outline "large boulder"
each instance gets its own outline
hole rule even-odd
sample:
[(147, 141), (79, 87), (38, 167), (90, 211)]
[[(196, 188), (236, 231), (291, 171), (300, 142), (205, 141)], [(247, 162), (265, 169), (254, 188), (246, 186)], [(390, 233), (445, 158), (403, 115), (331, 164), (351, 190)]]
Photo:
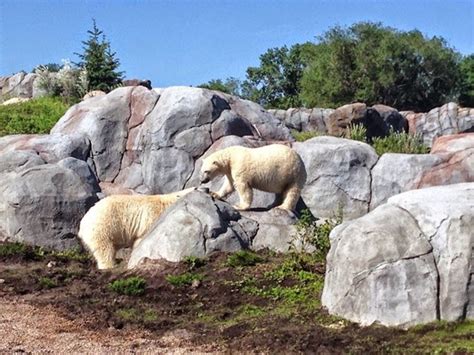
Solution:
[(399, 113), (396, 109), (389, 106), (384, 105), (378, 104), (371, 107), (376, 110), (385, 122), (389, 128), (395, 132), (404, 132), (408, 133), (408, 122), (406, 118)]
[(54, 127), (52, 133), (70, 134), (77, 133), (87, 137), (91, 145), (90, 159), (101, 184), (109, 187), (111, 191), (125, 190), (143, 193), (166, 193), (181, 189), (185, 186), (195, 170), (195, 163), (211, 146), (217, 139), (230, 134), (240, 136), (250, 135), (260, 139), (291, 139), (289, 130), (270, 114), (254, 103), (217, 92), (204, 89), (188, 87), (173, 87), (156, 90), (149, 90), (142, 86), (119, 88), (104, 96), (92, 98), (71, 107)]
[(341, 137), (346, 136), (351, 126), (356, 125), (363, 125), (366, 129), (366, 135), (369, 142), (375, 137), (385, 137), (389, 132), (389, 128), (386, 122), (382, 118), (376, 109), (368, 108), (364, 103), (354, 103), (339, 107), (333, 112), (330, 115), (327, 122), (327, 130), (330, 135)]
[(15, 168), (11, 166), (0, 173), (0, 240), (21, 242), (61, 250), (78, 246), (77, 234), (80, 220), (86, 212), (97, 200), (97, 192), (92, 182), (95, 178), (86, 163), (73, 158), (67, 158), (69, 161), (60, 161), (56, 164), (45, 164), (42, 159), (30, 153), (24, 152), (8, 152), (8, 156), (19, 165)]
[(300, 155), (305, 165), (308, 175), (306, 185), (302, 192), (302, 197), (312, 214), (319, 217), (333, 217), (339, 208), (343, 209), (344, 218), (356, 218), (368, 212), (371, 195), (371, 170), (377, 161), (378, 157), (373, 148), (364, 143), (336, 137), (323, 136), (314, 138), (301, 143), (294, 143), (293, 147)]
[(327, 132), (326, 122), (334, 111), (333, 109), (315, 108), (311, 109), (307, 108), (291, 108), (287, 110), (274, 109), (268, 111), (271, 113), (278, 119), (284, 123), (288, 128), (300, 131), (310, 131)]
[(369, 208), (373, 209), (386, 201), (389, 197), (405, 191), (432, 186), (446, 185), (467, 182), (474, 182), (474, 132), (440, 137), (436, 139), (430, 154), (396, 154), (390, 153), (382, 155), (372, 170), (372, 196)]
[(223, 251), (232, 252), (248, 248), (257, 231), (257, 222), (244, 218), (235, 210), (224, 202), (212, 199), (210, 195), (197, 191), (187, 195), (169, 208), (163, 213), (147, 235), (134, 249), (129, 260), (129, 268), (133, 268), (146, 259), (155, 260), (163, 259), (175, 262), (182, 260), (187, 256), (204, 257), (215, 251)]
[(260, 250), (266, 248), (278, 252), (287, 252), (292, 248), (302, 248), (301, 241), (296, 239), (294, 224), (298, 221), (294, 215), (286, 211), (275, 209), (267, 211), (252, 211), (238, 212), (225, 202), (213, 199), (208, 193), (197, 191), (187, 195), (173, 205), (163, 213), (147, 235), (133, 250), (128, 265), (130, 269), (140, 265), (148, 260), (156, 260), (179, 261), (189, 256), (204, 257), (216, 251), (232, 252), (244, 249)]
[(459, 320), (474, 317), (474, 296), (472, 259), (474, 247), (474, 182), (409, 191), (390, 198), (388, 202), (361, 218), (347, 222), (335, 228), (331, 234), (331, 248), (327, 257), (327, 268), (322, 303), (332, 313), (365, 325), (376, 322), (392, 326), (408, 326), (438, 320)]
[(474, 128), (474, 109), (470, 108), (461, 108), (455, 103), (451, 102), (440, 107), (433, 109), (426, 113), (415, 113), (411, 111), (399, 112), (408, 120), (409, 126), (409, 132), (412, 134), (418, 134), (422, 138), (424, 143), (431, 147), (436, 137), (466, 132), (471, 132)]

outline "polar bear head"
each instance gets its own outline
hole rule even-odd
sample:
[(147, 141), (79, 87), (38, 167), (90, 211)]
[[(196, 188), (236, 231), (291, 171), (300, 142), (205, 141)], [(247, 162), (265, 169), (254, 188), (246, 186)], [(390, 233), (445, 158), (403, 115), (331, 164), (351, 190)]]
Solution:
[(200, 173), (200, 182), (202, 183), (206, 183), (212, 180), (216, 177), (224, 174), (220, 163), (218, 158), (217, 160), (214, 154), (203, 160), (203, 162)]

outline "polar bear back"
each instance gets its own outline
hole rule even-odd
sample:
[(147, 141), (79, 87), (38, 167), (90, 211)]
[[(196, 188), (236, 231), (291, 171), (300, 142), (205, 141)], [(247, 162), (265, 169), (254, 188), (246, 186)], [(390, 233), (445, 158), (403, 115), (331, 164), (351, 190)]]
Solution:
[(257, 148), (249, 148), (238, 146), (227, 148), (230, 162), (231, 162), (231, 175), (235, 181), (242, 177), (252, 187), (263, 191), (279, 193), (290, 185), (295, 184), (302, 188), (306, 180), (306, 171), (303, 162), (300, 157), (293, 149), (281, 144), (273, 144)]

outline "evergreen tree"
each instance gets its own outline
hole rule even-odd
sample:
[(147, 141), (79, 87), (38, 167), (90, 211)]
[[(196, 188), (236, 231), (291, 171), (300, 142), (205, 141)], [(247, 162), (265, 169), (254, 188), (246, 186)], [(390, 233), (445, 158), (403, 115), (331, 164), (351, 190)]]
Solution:
[(95, 19), (93, 22), (93, 26), (92, 30), (87, 31), (89, 38), (87, 41), (82, 41), (83, 47), (83, 54), (76, 53), (81, 60), (78, 64), (81, 68), (85, 69), (87, 73), (88, 90), (101, 90), (107, 92), (111, 91), (116, 87), (121, 84), (123, 72), (117, 70), (120, 64), (119, 59), (116, 58), (116, 53), (111, 50), (110, 43), (106, 38), (102, 31), (98, 29)]

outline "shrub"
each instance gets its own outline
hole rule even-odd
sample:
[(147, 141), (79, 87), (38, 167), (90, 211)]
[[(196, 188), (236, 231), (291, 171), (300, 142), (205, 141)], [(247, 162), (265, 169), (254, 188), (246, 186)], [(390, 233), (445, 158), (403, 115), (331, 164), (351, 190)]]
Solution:
[(184, 259), (184, 263), (188, 266), (190, 270), (193, 270), (201, 267), (205, 265), (207, 260), (193, 256), (189, 256)]
[(366, 128), (362, 125), (361, 124), (358, 124), (354, 125), (350, 125), (348, 134), (348, 138), (354, 140), (364, 142), (368, 141), (367, 140), (367, 132)]
[(182, 274), (176, 275), (170, 275), (166, 276), (166, 280), (171, 284), (175, 286), (181, 287), (182, 286), (191, 285), (195, 280), (199, 281), (203, 280), (203, 275), (201, 274), (187, 272)]
[(44, 288), (48, 289), (53, 288), (58, 286), (57, 282), (54, 280), (48, 277), (41, 277), (38, 281), (41, 287)]
[(291, 130), (291, 133), (293, 137), (294, 137), (296, 141), (301, 142), (305, 141), (318, 136), (324, 135), (324, 133), (319, 131), (302, 131), (302, 132), (295, 130)]
[(0, 136), (11, 134), (21, 134), (48, 133), (54, 125), (64, 114), (68, 107), (60, 98), (44, 97), (21, 103), (3, 106), (0, 106)]
[(391, 131), (387, 137), (381, 138), (373, 138), (373, 146), (376, 152), (379, 156), (385, 153), (394, 153), (417, 154), (424, 154), (429, 152), (429, 148), (423, 144), (421, 137), (416, 135), (415, 136), (404, 132), (400, 133)]
[(244, 250), (235, 253), (231, 255), (227, 258), (226, 265), (231, 267), (248, 266), (252, 266), (263, 261), (263, 258), (252, 252)]
[(295, 239), (292, 246), (294, 249), (294, 242), (299, 241), (301, 244), (303, 250), (307, 250), (311, 246), (315, 248), (319, 257), (324, 258), (329, 250), (330, 246), (330, 242), (329, 235), (333, 228), (342, 223), (342, 207), (338, 211), (334, 217), (326, 220), (321, 223), (316, 220), (308, 209), (304, 209), (296, 226), (296, 232)]
[(109, 284), (109, 288), (115, 292), (124, 295), (132, 296), (136, 296), (144, 294), (146, 285), (146, 280), (141, 277), (133, 276), (123, 279), (119, 279), (114, 281)]

